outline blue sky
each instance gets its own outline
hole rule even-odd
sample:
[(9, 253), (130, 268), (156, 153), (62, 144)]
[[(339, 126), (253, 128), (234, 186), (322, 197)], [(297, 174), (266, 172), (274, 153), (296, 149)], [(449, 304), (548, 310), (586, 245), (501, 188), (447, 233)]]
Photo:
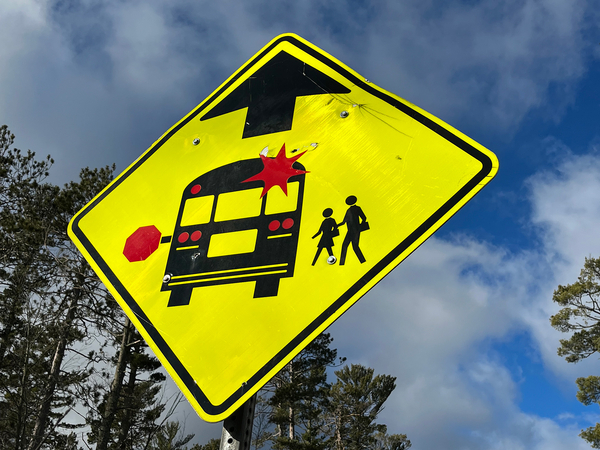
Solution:
[[(355, 363), (362, 363), (397, 377), (397, 388), (381, 418), (392, 432), (407, 433), (416, 449), (539, 449), (590, 448), (576, 435), (600, 419), (597, 406), (584, 407), (575, 400), (575, 378), (600, 373), (596, 357), (573, 366), (555, 355), (561, 335), (549, 326), (549, 316), (557, 311), (550, 298), (555, 287), (575, 280), (586, 256), (600, 254), (600, 207), (600, 61), (599, 2), (591, 0), (403, 1), (384, 0), (331, 2), (312, 0), (268, 2), (259, 0), (210, 2), (181, 0), (73, 1), (3, 0), (0, 4), (0, 117), (17, 136), (17, 147), (55, 156), (53, 181), (61, 183), (76, 178), (81, 167), (115, 164), (121, 171), (274, 36), (286, 32), (298, 33), (382, 87), (427, 110), (495, 152), (501, 162), (498, 175), (487, 187), (331, 328), (339, 352)], [(187, 430), (197, 432), (201, 442), (220, 433), (219, 427), (202, 425), (183, 407), (180, 415), (188, 420)]]

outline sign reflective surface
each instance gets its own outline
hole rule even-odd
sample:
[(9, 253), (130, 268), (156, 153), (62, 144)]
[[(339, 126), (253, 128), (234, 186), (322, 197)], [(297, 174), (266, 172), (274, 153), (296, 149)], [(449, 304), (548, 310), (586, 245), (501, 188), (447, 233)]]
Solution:
[(225, 419), (309, 343), (431, 235), (494, 176), (499, 165), (493, 153), (428, 113), (371, 83), (328, 54), (295, 35), (283, 35), (274, 39), (195, 109), (174, 126), (71, 220), (69, 233), (202, 418), (211, 422)]

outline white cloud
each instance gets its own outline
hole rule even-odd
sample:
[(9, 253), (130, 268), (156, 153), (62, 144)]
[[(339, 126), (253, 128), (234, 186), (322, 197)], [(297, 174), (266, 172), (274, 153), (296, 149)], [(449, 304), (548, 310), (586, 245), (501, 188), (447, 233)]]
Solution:
[(584, 68), (582, 58), (585, 50), (580, 31), (585, 7), (584, 2), (565, 2), (534, 0), (519, 2), (506, 0), (498, 2), (454, 3), (441, 5), (437, 2), (424, 2), (406, 8), (406, 2), (390, 4), (390, 10), (378, 24), (371, 35), (371, 49), (368, 65), (373, 66), (378, 61), (387, 61), (381, 74), (373, 74), (372, 79), (381, 79), (383, 85), (448, 120), (466, 119), (503, 132), (513, 130), (528, 111), (546, 104), (549, 86), (553, 84), (566, 88), (562, 104), (553, 104), (551, 117), (557, 118), (571, 99), (570, 86), (582, 75)]
[[(600, 254), (600, 233), (597, 232), (600, 219), (600, 203), (597, 196), (600, 191), (600, 155), (594, 152), (580, 157), (569, 156), (555, 171), (544, 171), (530, 179), (533, 208), (533, 223), (541, 228), (548, 247), (560, 253), (569, 263), (582, 266), (584, 257), (591, 254), (596, 255)], [(564, 275), (573, 280), (575, 273), (570, 271)]]

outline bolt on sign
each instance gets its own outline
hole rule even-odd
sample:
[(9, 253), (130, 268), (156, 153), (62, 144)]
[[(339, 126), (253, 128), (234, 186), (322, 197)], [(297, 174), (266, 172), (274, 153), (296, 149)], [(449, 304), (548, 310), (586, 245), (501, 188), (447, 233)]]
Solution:
[(494, 154), (427, 112), (378, 87), (336, 59), (299, 37), (288, 33), (274, 39), (231, 76), (216, 91), (168, 131), (72, 219), (68, 232), (202, 418), (213, 422), (225, 419), (316, 337), (441, 226), (495, 175), (498, 165)]

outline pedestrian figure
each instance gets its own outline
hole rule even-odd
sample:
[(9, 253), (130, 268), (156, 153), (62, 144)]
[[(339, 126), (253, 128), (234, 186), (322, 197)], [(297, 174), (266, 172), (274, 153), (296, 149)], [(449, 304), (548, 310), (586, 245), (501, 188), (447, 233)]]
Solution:
[(313, 261), (312, 264), (314, 266), (323, 248), (326, 248), (329, 256), (334, 258), (332, 248), (334, 245), (333, 238), (339, 235), (338, 227), (335, 220), (331, 216), (334, 211), (330, 208), (326, 208), (322, 213), (325, 218), (322, 223), (318, 232), (312, 237), (313, 239), (322, 233), (322, 235), (318, 243), (318, 249)]
[(345, 214), (344, 221), (337, 226), (339, 227), (346, 223), (347, 229), (347, 233), (343, 241), (340, 260), (340, 265), (344, 265), (349, 244), (352, 243), (352, 247), (356, 255), (361, 263), (365, 263), (365, 259), (359, 247), (360, 232), (370, 229), (365, 215), (360, 207), (356, 205), (357, 197), (353, 195), (346, 198), (346, 204), (350, 206)]

